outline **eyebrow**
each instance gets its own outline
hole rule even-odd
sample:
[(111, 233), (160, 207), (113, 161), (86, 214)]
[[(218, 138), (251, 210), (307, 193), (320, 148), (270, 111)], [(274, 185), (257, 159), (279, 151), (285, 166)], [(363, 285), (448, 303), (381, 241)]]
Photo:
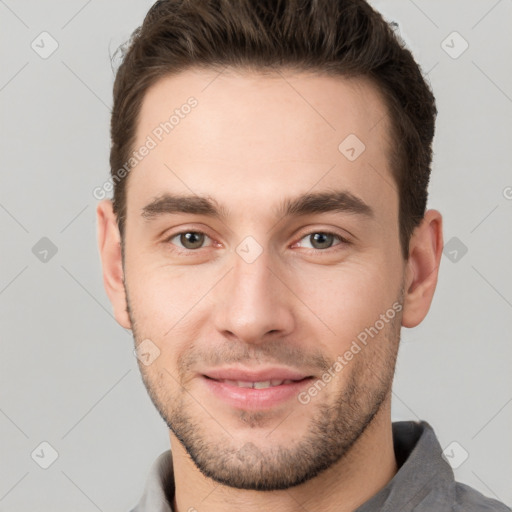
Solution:
[[(336, 212), (355, 214), (370, 218), (375, 218), (375, 211), (360, 198), (347, 191), (330, 191), (326, 192), (307, 193), (294, 198), (287, 198), (280, 203), (274, 212), (277, 217), (297, 217), (310, 214)], [(142, 217), (148, 221), (166, 214), (175, 214), (179, 213), (201, 215), (219, 219), (226, 219), (229, 211), (211, 198), (194, 195), (179, 195), (166, 193), (154, 199), (148, 204), (142, 208)]]

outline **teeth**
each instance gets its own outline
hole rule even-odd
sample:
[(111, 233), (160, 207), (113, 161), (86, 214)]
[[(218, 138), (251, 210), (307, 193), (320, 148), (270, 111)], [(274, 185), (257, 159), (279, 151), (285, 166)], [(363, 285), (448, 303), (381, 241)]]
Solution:
[(262, 389), (269, 388), (271, 385), (271, 381), (264, 381), (260, 382), (254, 382), (252, 386), (253, 389)]
[(242, 381), (226, 380), (228, 379), (220, 381), (229, 385), (244, 388), (261, 389), (265, 389), (271, 387), (278, 386), (284, 384), (289, 384), (295, 381), (289, 379), (283, 380), (274, 380), (253, 382), (247, 381)]
[(246, 388), (251, 388), (253, 387), (253, 383), (252, 382), (236, 381), (232, 381), (235, 386)]

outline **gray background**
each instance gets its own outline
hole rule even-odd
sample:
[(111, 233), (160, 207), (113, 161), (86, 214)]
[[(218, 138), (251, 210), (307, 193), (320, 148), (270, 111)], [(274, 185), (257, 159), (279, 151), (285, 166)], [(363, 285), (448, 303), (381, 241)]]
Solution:
[[(141, 22), (152, 1), (92, 0), (55, 1), (0, 0), (1, 64), (0, 68), (1, 150), (0, 224), (1, 228), (0, 301), (1, 340), (0, 377), (0, 511), (128, 511), (139, 499), (147, 472), (156, 455), (169, 448), (166, 428), (146, 395), (133, 354), (131, 334), (116, 324), (103, 288), (96, 238), (94, 189), (108, 178), (109, 116), (113, 75), (109, 56)], [(393, 400), (393, 420), (425, 419), (435, 428), (443, 448), (448, 447), (454, 466), (469, 456), (455, 471), (457, 479), (512, 505), (512, 384), (512, 280), (511, 263), (512, 177), (511, 169), (512, 77), (511, 1), (384, 0), (372, 2), (389, 20), (393, 19), (432, 83), (439, 111), (429, 205), (444, 214), (445, 248), (437, 291), (428, 317), (417, 329), (403, 329)], [(53, 54), (43, 59), (38, 52), (50, 51), (52, 40), (41, 32), (47, 31), (59, 46)], [(51, 462), (51, 450), (40, 442), (49, 442), (59, 456), (47, 470), (38, 465)], [(54, 255), (47, 241), (46, 236), (58, 250)], [(466, 40), (470, 47), (459, 56)]]

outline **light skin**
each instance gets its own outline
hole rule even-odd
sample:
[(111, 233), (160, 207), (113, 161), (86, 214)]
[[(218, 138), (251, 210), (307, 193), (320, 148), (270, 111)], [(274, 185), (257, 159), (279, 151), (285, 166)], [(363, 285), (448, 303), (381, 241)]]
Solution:
[[(149, 366), (138, 363), (149, 394), (169, 428), (176, 488), (173, 510), (244, 511), (354, 510), (386, 485), (397, 472), (391, 429), (390, 392), (401, 327), (416, 327), (427, 314), (435, 291), (442, 248), (442, 216), (435, 210), (428, 210), (410, 240), (408, 261), (402, 258), (398, 226), (398, 193), (388, 162), (391, 133), (384, 103), (374, 86), (365, 80), (294, 73), (263, 75), (251, 72), (192, 70), (159, 80), (145, 95), (134, 146), (139, 148), (153, 130), (192, 95), (199, 103), (129, 174), (123, 264), (119, 232), (109, 199), (98, 204), (98, 237), (105, 287), (119, 324), (133, 331), (136, 345), (149, 338), (161, 353)], [(204, 376), (211, 368), (227, 367), (251, 371), (272, 366), (291, 369), (312, 378), (301, 390), (307, 392), (366, 329), (379, 324), (378, 332), (332, 379), (305, 404), (295, 396), (259, 410), (248, 404), (233, 405), (211, 391)], [(323, 212), (305, 208), (284, 215), (283, 204), (306, 194), (345, 192), (345, 206)], [(165, 194), (209, 198), (222, 216), (213, 216), (209, 210), (177, 212), (180, 201), (153, 204)], [(337, 147), (351, 133), (363, 142), (366, 150), (351, 162)], [(237, 248), (248, 235), (253, 239), (261, 253), (250, 263)], [(368, 208), (354, 206), (347, 198), (365, 203)]]

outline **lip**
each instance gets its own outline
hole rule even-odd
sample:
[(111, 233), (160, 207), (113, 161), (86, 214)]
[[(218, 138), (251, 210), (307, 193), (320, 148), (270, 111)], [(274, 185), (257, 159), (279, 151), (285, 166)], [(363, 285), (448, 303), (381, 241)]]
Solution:
[(220, 380), (229, 380), (253, 382), (275, 380), (293, 380), (298, 381), (310, 376), (310, 375), (293, 370), (289, 368), (277, 367), (271, 367), (255, 370), (230, 367), (232, 368), (218, 368), (204, 371), (203, 374), (211, 379)]
[[(237, 409), (250, 410), (267, 410), (283, 404), (292, 399), (296, 399), (301, 390), (309, 385), (313, 377), (290, 369), (282, 368), (270, 368), (253, 371), (230, 368), (225, 368), (208, 371), (201, 375), (201, 379), (209, 392), (229, 406)], [(223, 382), (223, 380), (231, 381), (262, 382), (273, 380), (293, 380), (294, 382), (285, 383), (275, 386), (260, 389), (240, 387), (230, 382)]]

